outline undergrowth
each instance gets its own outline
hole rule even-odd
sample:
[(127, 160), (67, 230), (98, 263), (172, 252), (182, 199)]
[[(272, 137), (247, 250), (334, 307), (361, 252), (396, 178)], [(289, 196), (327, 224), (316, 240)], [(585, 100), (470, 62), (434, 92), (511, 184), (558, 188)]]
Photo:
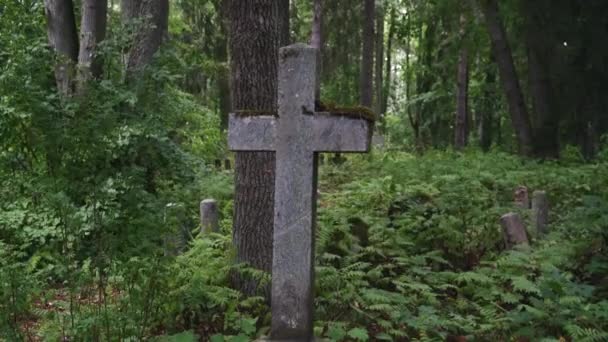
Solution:
[[(472, 151), (465, 153), (432, 152), (418, 158), (404, 153), (377, 153), (370, 157), (351, 157), (341, 166), (329, 164), (322, 167), (317, 235), (316, 300), (315, 334), (333, 340), (393, 340), (442, 341), (453, 337), (471, 340), (545, 340), (602, 341), (608, 339), (608, 264), (607, 249), (608, 202), (606, 165), (525, 161), (500, 153), (483, 154)], [(0, 316), (5, 340), (35, 336), (58, 339), (70, 336), (88, 339), (123, 340), (155, 337), (160, 341), (183, 340), (246, 341), (267, 333), (270, 319), (267, 304), (262, 297), (245, 298), (229, 286), (230, 273), (238, 270), (267, 281), (269, 277), (241, 265), (234, 266), (230, 232), (231, 192), (210, 190), (221, 199), (224, 215), (221, 234), (197, 236), (195, 223), (187, 227), (194, 235), (177, 255), (161, 248), (151, 254), (111, 259), (96, 255), (64, 255), (47, 249), (44, 255), (33, 253), (11, 242), (3, 244)], [(498, 217), (508, 211), (517, 210), (512, 203), (512, 190), (519, 185), (548, 191), (551, 202), (550, 233), (532, 241), (530, 247), (504, 251)], [(178, 211), (165, 213), (165, 224), (184, 225), (183, 215), (195, 216), (197, 212)], [(56, 222), (61, 232), (61, 218), (48, 211), (47, 228)], [(212, 184), (226, 178), (225, 187), (230, 187), (228, 174), (219, 173), (210, 178)], [(7, 217), (16, 213), (5, 210), (1, 216), (3, 231), (10, 227)], [(40, 239), (33, 233), (19, 238), (26, 246)], [(20, 221), (23, 229), (35, 232), (44, 229)], [(526, 219), (529, 214), (519, 209)]]

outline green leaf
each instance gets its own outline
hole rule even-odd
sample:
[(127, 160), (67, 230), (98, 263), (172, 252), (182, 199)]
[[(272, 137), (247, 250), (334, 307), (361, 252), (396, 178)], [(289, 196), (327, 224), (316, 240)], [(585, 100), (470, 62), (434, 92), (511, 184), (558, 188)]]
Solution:
[[(195, 334), (191, 331), (186, 331), (175, 335), (160, 337), (155, 341), (159, 342), (194, 342), (198, 341), (198, 338), (196, 334)], [(221, 340), (216, 340), (216, 342), (223, 341)]]
[(346, 335), (346, 332), (342, 327), (338, 326), (333, 326), (329, 328), (327, 335), (329, 338), (335, 341), (339, 341), (343, 339)]
[(348, 331), (348, 336), (349, 336), (356, 340), (363, 341), (367, 341), (369, 338), (368, 333), (366, 329), (358, 328), (354, 328)]
[(523, 276), (519, 276), (517, 277), (513, 277), (511, 278), (513, 286), (516, 291), (519, 291), (524, 293), (535, 294), (540, 295), (540, 290), (535, 284), (524, 277)]
[(211, 335), (210, 342), (225, 342), (225, 340), (224, 336), (220, 334), (217, 334), (212, 336)]

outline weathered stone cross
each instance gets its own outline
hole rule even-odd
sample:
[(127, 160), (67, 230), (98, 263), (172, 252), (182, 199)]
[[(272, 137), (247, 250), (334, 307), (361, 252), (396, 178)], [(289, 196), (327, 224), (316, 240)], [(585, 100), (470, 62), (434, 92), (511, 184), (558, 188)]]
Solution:
[(230, 115), (228, 141), (230, 149), (236, 151), (276, 151), (276, 161), (272, 283), (271, 305), (272, 309), (271, 339), (275, 340), (308, 341), (312, 339), (313, 319), (314, 254), (317, 172), (318, 152), (365, 152), (369, 150), (373, 123), (365, 119), (315, 111), (315, 88), (317, 80), (317, 50), (303, 44), (296, 44), (279, 49), (278, 116), (256, 116), (240, 113)]

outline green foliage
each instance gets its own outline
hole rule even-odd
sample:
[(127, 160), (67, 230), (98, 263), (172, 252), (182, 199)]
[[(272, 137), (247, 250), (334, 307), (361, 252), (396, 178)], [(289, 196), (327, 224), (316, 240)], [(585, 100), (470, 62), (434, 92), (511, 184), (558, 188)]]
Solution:
[[(545, 338), (601, 339), (606, 332), (603, 277), (606, 273), (605, 240), (607, 194), (603, 191), (606, 175), (601, 165), (562, 166), (550, 163), (540, 164), (522, 161), (503, 154), (460, 154), (430, 153), (420, 158), (395, 152), (367, 158), (354, 158), (339, 168), (327, 165), (321, 174), (327, 174), (320, 189), (331, 189), (331, 193), (322, 193), (317, 244), (317, 333), (337, 341), (361, 338), (348, 335), (349, 330), (365, 328), (370, 338), (381, 340), (445, 340), (447, 336), (467, 336), (485, 340), (504, 340), (516, 337), (538, 340)], [(552, 205), (552, 233), (533, 244), (533, 248), (501, 253), (502, 243), (498, 221), (501, 213), (514, 209), (511, 198), (513, 189), (522, 183), (533, 189), (550, 189)], [(360, 218), (368, 228), (368, 244), (362, 242), (353, 217)], [(592, 275), (582, 271), (591, 268), (597, 272)]]

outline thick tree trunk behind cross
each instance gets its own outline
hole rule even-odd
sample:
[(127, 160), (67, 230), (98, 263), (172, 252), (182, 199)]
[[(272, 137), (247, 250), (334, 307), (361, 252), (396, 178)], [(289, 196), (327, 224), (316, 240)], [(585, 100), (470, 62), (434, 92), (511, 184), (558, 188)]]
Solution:
[[(241, 110), (265, 112), (277, 110), (277, 86), (278, 52), (280, 43), (279, 27), (286, 26), (279, 23), (279, 7), (275, 0), (239, 0), (230, 2), (230, 28), (231, 74), (232, 106), (233, 110)], [(235, 161), (235, 191), (233, 237), (233, 243), (236, 249), (238, 263), (247, 263), (255, 268), (271, 273), (272, 267), (272, 247), (273, 235), (275, 156), (273, 152), (238, 152)], [(233, 285), (247, 295), (259, 294), (261, 290), (264, 295), (269, 296), (269, 288), (259, 289), (257, 282), (237, 274), (233, 278)]]
[(531, 125), (529, 115), (524, 100), (507, 37), (500, 15), (497, 0), (480, 0), (495, 57), (499, 68), (500, 79), (506, 95), (513, 128), (516, 134), (519, 147), (519, 153), (529, 157), (532, 153), (533, 142)]
[(64, 95), (70, 95), (73, 91), (75, 71), (75, 67), (78, 56), (78, 37), (76, 32), (75, 15), (72, 0), (45, 0), (45, 13), (47, 20), (47, 31), (49, 44), (57, 55), (58, 60), (55, 66), (55, 76), (57, 87), (60, 93)]
[(278, 7), (277, 17), (278, 23), (278, 30), (279, 48), (291, 44), (290, 25), (289, 15), (290, 15), (290, 0), (276, 0), (276, 4)]
[(375, 0), (362, 0), (364, 1), (362, 45), (361, 55), (360, 84), (360, 105), (371, 108), (373, 103), (373, 83), (374, 37)]

